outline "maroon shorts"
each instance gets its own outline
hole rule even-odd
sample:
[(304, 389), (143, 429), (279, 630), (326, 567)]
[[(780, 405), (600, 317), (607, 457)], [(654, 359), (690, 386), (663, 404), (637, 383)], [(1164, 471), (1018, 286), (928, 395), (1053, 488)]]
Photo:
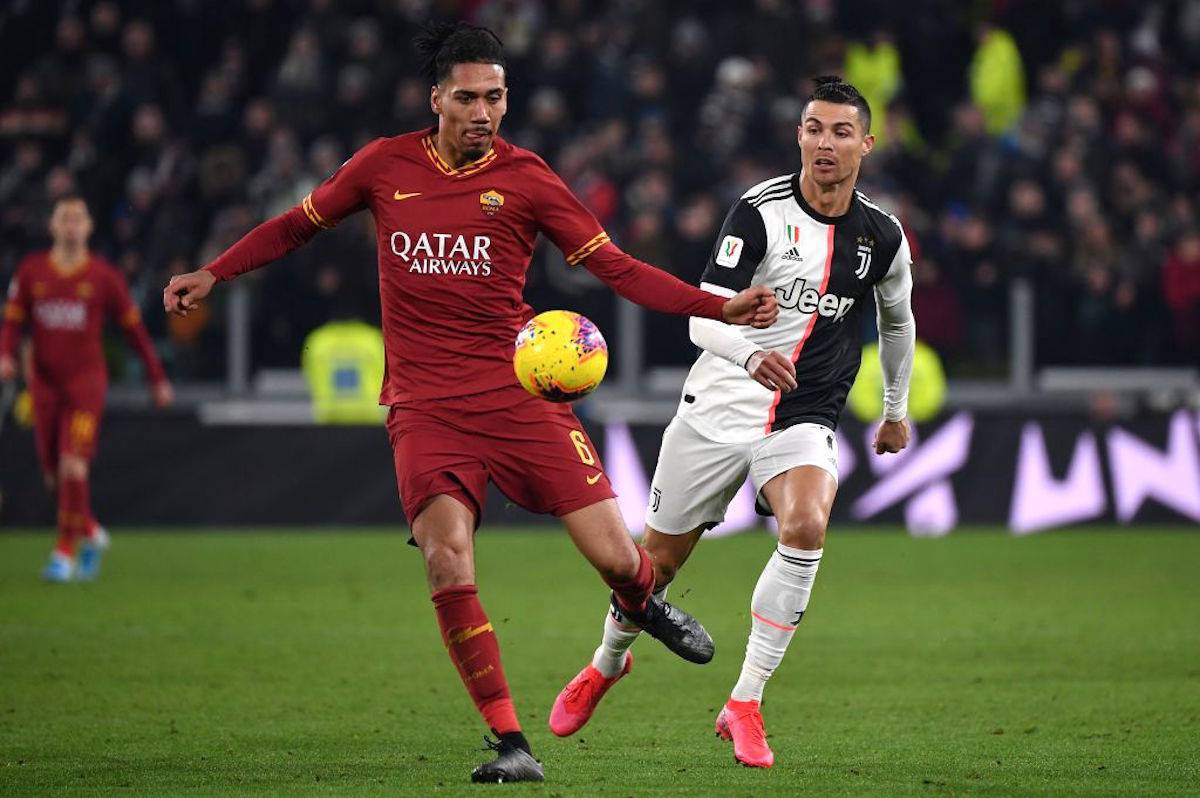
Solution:
[(43, 470), (52, 473), (57, 471), (60, 455), (75, 455), (90, 462), (95, 457), (98, 434), (105, 401), (107, 383), (103, 378), (82, 378), (67, 385), (55, 385), (37, 381), (30, 384), (36, 443)]
[(474, 511), (477, 526), (483, 511), (489, 479), (506, 497), (527, 510), (560, 516), (615, 496), (593, 445), (570, 408), (533, 397), (517, 385), (480, 396), (394, 406), (389, 413), (387, 427), (394, 454), (399, 491), (405, 514), (411, 523), (430, 500), (439, 495), (450, 495)]

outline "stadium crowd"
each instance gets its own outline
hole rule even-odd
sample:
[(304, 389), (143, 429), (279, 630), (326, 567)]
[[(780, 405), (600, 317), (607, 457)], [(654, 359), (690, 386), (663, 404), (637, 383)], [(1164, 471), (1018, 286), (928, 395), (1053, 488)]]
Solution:
[[(509, 54), (510, 111), (500, 135), (545, 157), (627, 251), (695, 282), (728, 207), (750, 185), (797, 167), (795, 129), (812, 75), (840, 74), (863, 90), (874, 110), (875, 153), (866, 161), (861, 189), (901, 218), (916, 252), (914, 303), (920, 336), (944, 354), (951, 376), (1004, 371), (1011, 282), (1027, 277), (1035, 298), (1039, 364), (1195, 364), (1200, 350), (1200, 0), (1048, 4), (1027, 0), (994, 0), (990, 3), (756, 0), (752, 3), (537, 0), (289, 0), (16, 1), (0, 14), (0, 278), (5, 284), (23, 254), (45, 243), (45, 218), (53, 198), (78, 191), (88, 198), (97, 221), (94, 245), (125, 270), (174, 378), (215, 378), (224, 372), (222, 295), (207, 311), (168, 321), (157, 305), (166, 278), (203, 264), (258, 222), (289, 208), (368, 140), (431, 124), (428, 82), (418, 74), (410, 42), (419, 24), (432, 17), (462, 18), (494, 28)], [(334, 316), (378, 320), (373, 231), (365, 213), (252, 278), (254, 365), (297, 366), (304, 335)], [(552, 246), (542, 246), (529, 275), (527, 298), (536, 308), (569, 307), (593, 316), (611, 340), (618, 338), (612, 295), (583, 270), (571, 270)], [(682, 366), (693, 356), (683, 320), (648, 318), (647, 363)]]

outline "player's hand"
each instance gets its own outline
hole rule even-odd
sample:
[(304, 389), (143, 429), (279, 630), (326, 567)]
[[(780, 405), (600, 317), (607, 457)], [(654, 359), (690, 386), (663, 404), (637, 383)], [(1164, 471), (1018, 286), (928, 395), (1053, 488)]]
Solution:
[(15, 379), (16, 375), (16, 363), (15, 359), (7, 355), (0, 355), (0, 381), (6, 382)]
[(880, 425), (876, 433), (874, 444), (875, 453), (880, 455), (886, 453), (896, 453), (907, 447), (909, 441), (910, 429), (906, 419), (898, 421), (892, 421), (884, 420)]
[(153, 386), (152, 395), (154, 403), (157, 407), (162, 408), (168, 407), (174, 403), (175, 396), (172, 384), (166, 380)]
[(774, 291), (768, 287), (759, 285), (745, 289), (726, 301), (722, 310), (722, 318), (725, 323), (735, 325), (748, 325), (759, 329), (769, 327), (774, 323), (778, 315), (778, 306)]
[(778, 352), (760, 350), (752, 355), (747, 362), (746, 367), (751, 377), (766, 388), (787, 393), (797, 387), (795, 365), (787, 358)]
[(199, 270), (192, 272), (172, 277), (164, 290), (163, 298), (165, 311), (169, 313), (184, 316), (199, 306), (201, 300), (208, 296), (216, 280), (215, 276), (207, 270)]

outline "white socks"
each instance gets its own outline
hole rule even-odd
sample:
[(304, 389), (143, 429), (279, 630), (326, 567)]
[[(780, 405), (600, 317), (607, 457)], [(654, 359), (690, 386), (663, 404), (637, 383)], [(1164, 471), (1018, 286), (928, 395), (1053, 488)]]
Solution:
[[(625, 656), (641, 632), (641, 628), (625, 621), (611, 605), (606, 615), (602, 642), (594, 654), (592, 664), (605, 678), (612, 678), (618, 675), (624, 666)], [(661, 600), (670, 585), (654, 590), (653, 595)]]
[(766, 565), (756, 585), (751, 602), (752, 624), (741, 674), (731, 694), (731, 699), (738, 701), (761, 701), (765, 684), (779, 664), (807, 606), (822, 554), (822, 549), (812, 551), (793, 548), (779, 544)]

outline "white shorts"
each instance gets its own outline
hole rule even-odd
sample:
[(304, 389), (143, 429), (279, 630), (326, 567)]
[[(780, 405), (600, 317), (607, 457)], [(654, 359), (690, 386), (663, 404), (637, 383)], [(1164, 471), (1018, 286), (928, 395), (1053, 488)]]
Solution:
[(727, 508), (749, 475), (760, 512), (768, 509), (761, 495), (762, 487), (776, 476), (798, 466), (815, 466), (826, 470), (836, 481), (838, 477), (838, 447), (835, 433), (825, 426), (813, 423), (798, 424), (746, 443), (720, 443), (703, 436), (684, 420), (675, 417), (665, 430), (653, 479), (646, 517), (646, 525), (665, 534), (683, 534), (701, 527), (707, 529), (723, 522)]

